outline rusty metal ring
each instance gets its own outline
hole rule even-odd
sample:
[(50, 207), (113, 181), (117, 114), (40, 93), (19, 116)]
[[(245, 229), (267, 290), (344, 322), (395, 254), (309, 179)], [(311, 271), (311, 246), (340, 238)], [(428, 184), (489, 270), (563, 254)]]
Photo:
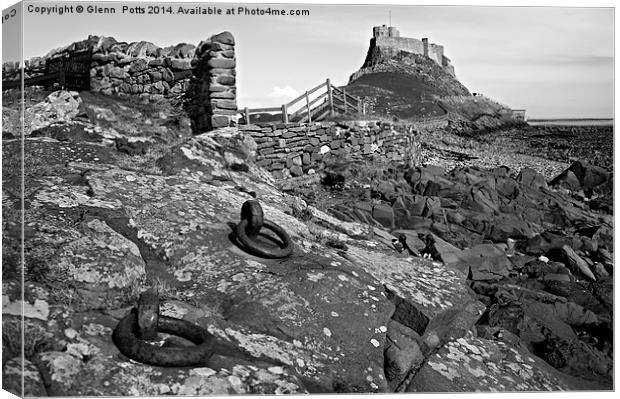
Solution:
[(248, 200), (243, 203), (241, 210), (241, 220), (248, 220), (248, 225), (246, 229), (246, 233), (250, 236), (254, 236), (258, 234), (264, 223), (264, 214), (262, 208), (257, 200)]
[(215, 338), (206, 330), (184, 320), (163, 316), (159, 316), (157, 331), (174, 335), (184, 338), (196, 344), (195, 347), (177, 348), (165, 348), (154, 346), (138, 338), (138, 312), (135, 308), (119, 322), (112, 335), (113, 341), (122, 354), (132, 359), (149, 365), (165, 367), (182, 367), (204, 365), (212, 355)]
[(282, 258), (290, 256), (293, 251), (293, 245), (291, 239), (284, 229), (276, 224), (266, 220), (263, 221), (263, 228), (266, 228), (274, 232), (281, 241), (279, 244), (279, 248), (266, 248), (258, 243), (248, 235), (247, 228), (250, 222), (246, 219), (244, 219), (236, 226), (235, 233), (239, 241), (248, 252), (266, 258)]

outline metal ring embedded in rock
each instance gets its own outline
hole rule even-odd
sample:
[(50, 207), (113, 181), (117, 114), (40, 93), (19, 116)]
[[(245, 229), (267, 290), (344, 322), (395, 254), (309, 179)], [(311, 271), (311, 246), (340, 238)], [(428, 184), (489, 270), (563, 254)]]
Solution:
[(135, 307), (130, 313), (121, 320), (113, 332), (113, 342), (124, 355), (134, 360), (151, 365), (165, 367), (180, 367), (204, 365), (213, 353), (214, 338), (209, 332), (202, 328), (186, 321), (165, 316), (159, 316), (157, 331), (174, 335), (187, 339), (198, 346), (192, 347), (174, 347), (164, 348), (155, 346), (140, 339), (136, 335), (138, 328), (138, 312)]
[(250, 236), (255, 236), (258, 234), (264, 223), (264, 216), (262, 208), (257, 200), (248, 200), (243, 203), (241, 210), (241, 220), (248, 220), (248, 225), (246, 229), (246, 233)]
[(238, 240), (248, 252), (267, 258), (282, 258), (290, 256), (293, 250), (293, 245), (291, 239), (284, 229), (276, 224), (266, 220), (263, 221), (263, 227), (273, 231), (282, 242), (277, 248), (268, 248), (256, 242), (252, 237), (248, 235), (247, 228), (250, 222), (246, 219), (244, 219), (236, 226), (235, 233)]

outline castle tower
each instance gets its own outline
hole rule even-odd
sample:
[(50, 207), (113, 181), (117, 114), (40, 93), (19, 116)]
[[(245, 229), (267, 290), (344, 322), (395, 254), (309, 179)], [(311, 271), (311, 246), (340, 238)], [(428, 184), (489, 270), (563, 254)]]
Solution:
[(389, 37), (400, 37), (400, 33), (396, 27), (389, 26), (388, 31)]
[(426, 57), (428, 57), (428, 38), (422, 38), (423, 50), (423, 55)]
[(376, 38), (385, 36), (386, 37), (390, 35), (389, 28), (385, 25), (381, 25), (383, 26), (377, 26), (373, 27), (373, 37)]

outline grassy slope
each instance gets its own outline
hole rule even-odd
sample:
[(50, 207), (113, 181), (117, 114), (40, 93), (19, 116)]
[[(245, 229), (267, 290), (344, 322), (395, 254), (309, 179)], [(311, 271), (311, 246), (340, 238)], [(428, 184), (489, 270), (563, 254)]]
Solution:
[(347, 92), (356, 96), (375, 98), (374, 108), (375, 112), (396, 116), (404, 119), (416, 117), (438, 116), (446, 113), (431, 97), (436, 92), (435, 88), (407, 74), (396, 72), (379, 72), (362, 76), (347, 86)]

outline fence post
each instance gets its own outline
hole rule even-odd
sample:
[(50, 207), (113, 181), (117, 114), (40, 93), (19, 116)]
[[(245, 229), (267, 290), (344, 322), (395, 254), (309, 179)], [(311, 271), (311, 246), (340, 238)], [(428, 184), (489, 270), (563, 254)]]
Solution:
[(285, 104), (283, 104), (282, 107), (282, 119), (283, 123), (287, 123), (289, 122), (288, 119), (287, 105)]
[(344, 86), (342, 89), (343, 96), (344, 110), (345, 115), (347, 111), (347, 102), (346, 93), (346, 89)]
[(246, 121), (246, 125), (249, 125), (250, 123), (250, 116), (248, 107), (245, 107), (244, 110), (244, 116)]
[(330, 110), (330, 116), (333, 116), (334, 114), (334, 106), (332, 89), (330, 81), (330, 79), (327, 79), (326, 81), (328, 93), (328, 98)]
[(306, 104), (308, 119), (308, 123), (310, 123), (312, 122), (311, 117), (310, 103), (308, 91), (306, 91), (305, 94), (306, 100)]

